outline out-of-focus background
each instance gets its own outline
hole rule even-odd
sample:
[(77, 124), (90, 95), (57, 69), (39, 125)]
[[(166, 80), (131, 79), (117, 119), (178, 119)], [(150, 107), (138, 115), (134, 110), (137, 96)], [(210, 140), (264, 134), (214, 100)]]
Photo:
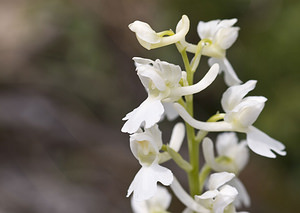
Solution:
[[(135, 20), (141, 20), (149, 23), (157, 30), (174, 29), (182, 14), (188, 15), (192, 25), (187, 40), (196, 44), (199, 40), (196, 30), (198, 20), (208, 21), (213, 19), (238, 18), (237, 25), (241, 28), (237, 42), (228, 51), (227, 56), (242, 80), (258, 79), (257, 88), (250, 94), (267, 96), (268, 100), (264, 110), (255, 125), (268, 134), (284, 143), (287, 147), (288, 156), (269, 159), (251, 153), (251, 159), (248, 166), (240, 175), (248, 190), (252, 199), (252, 206), (246, 210), (257, 213), (283, 213), (295, 212), (300, 203), (300, 145), (299, 141), (300, 103), (299, 93), (300, 41), (300, 1), (296, 0), (186, 0), (151, 0), (0, 0), (0, 213), (70, 213), (131, 212), (129, 199), (125, 197), (128, 186), (139, 168), (139, 164), (130, 152), (127, 134), (119, 133), (123, 124), (122, 117), (142, 102), (146, 94), (137, 76), (131, 57), (138, 56), (163, 60), (182, 65), (180, 58), (174, 46), (148, 51), (139, 45), (134, 35), (126, 26)], [(221, 110), (220, 98), (226, 87), (221, 76), (204, 92), (196, 96), (198, 118), (204, 120), (217, 110)], [(164, 139), (168, 141), (171, 125), (162, 124)], [(183, 207), (174, 200), (171, 208), (171, 212), (181, 212)], [(204, 56), (200, 69), (207, 71), (208, 67)], [(185, 180), (185, 176), (179, 172), (179, 176)], [(172, 168), (178, 168), (171, 163)]]

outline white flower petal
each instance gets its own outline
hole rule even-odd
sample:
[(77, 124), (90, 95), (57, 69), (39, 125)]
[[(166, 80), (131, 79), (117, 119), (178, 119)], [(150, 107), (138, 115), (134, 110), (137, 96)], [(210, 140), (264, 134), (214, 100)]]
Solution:
[(140, 44), (145, 48), (149, 50), (152, 49), (172, 44), (184, 39), (185, 35), (188, 33), (190, 24), (188, 17), (185, 15), (183, 15), (177, 26), (178, 30), (174, 35), (162, 37), (151, 28), (149, 24), (140, 21), (136, 21), (130, 24), (129, 25), (130, 30), (136, 33), (136, 36)]
[(179, 115), (177, 111), (175, 109), (173, 105), (173, 103), (165, 102), (163, 102), (164, 110), (166, 116), (169, 121), (172, 121), (176, 119)]
[(236, 189), (235, 188), (228, 185), (224, 185), (226, 186), (223, 186), (215, 200), (214, 203), (213, 207), (214, 213), (224, 213), (224, 209), (231, 203), (233, 202), (238, 193)]
[(224, 120), (230, 122), (234, 121), (235, 122), (239, 125), (246, 128), (254, 123), (263, 109), (264, 107), (264, 103), (268, 100), (264, 97), (260, 96), (251, 96), (244, 98), (236, 107), (232, 109), (232, 112), (229, 112), (225, 115)]
[(210, 213), (210, 211), (198, 203), (191, 197), (187, 193), (182, 187), (176, 178), (174, 176), (174, 179), (171, 185), (170, 186), (172, 190), (178, 199), (186, 206), (190, 209), (197, 212), (206, 213)]
[[(155, 157), (158, 157), (159, 151), (162, 146), (162, 134), (158, 127), (158, 125), (154, 125), (154, 126), (148, 129), (147, 130), (146, 128), (144, 132), (138, 132), (131, 135), (130, 136), (130, 148), (134, 156), (143, 164), (142, 160), (139, 155), (142, 154), (145, 159), (155, 161), (154, 155), (158, 155)], [(143, 162), (148, 164), (151, 162)], [(138, 152), (143, 152), (141, 153)], [(149, 156), (146, 155), (151, 155)]]
[(207, 38), (212, 39), (218, 29), (217, 26), (220, 21), (221, 20), (211, 20), (213, 21), (206, 22), (200, 21), (198, 24), (197, 29), (198, 35), (199, 35), (201, 39), (203, 39)]
[(284, 151), (285, 147), (282, 143), (270, 137), (266, 134), (258, 129), (252, 126), (248, 128), (247, 135), (247, 142), (250, 149), (254, 152), (260, 155), (271, 158), (276, 158), (276, 156), (272, 151), (276, 152), (280, 155), (286, 155), (286, 152)]
[(230, 154), (232, 148), (238, 145), (238, 140), (237, 135), (233, 132), (225, 132), (227, 133), (222, 133), (217, 136), (216, 143), (216, 149), (220, 157), (221, 156), (225, 156), (232, 157), (228, 155)]
[(138, 201), (146, 200), (154, 196), (156, 192), (157, 188), (157, 182), (161, 182), (164, 185), (169, 185), (171, 184), (173, 180), (173, 176), (172, 172), (168, 169), (157, 164), (154, 164), (148, 167), (143, 166), (136, 175), (134, 179), (129, 187), (127, 195), (128, 198), (133, 191), (133, 199), (134, 199)]
[(249, 207), (251, 203), (250, 197), (243, 183), (236, 177), (237, 178), (233, 178), (229, 183), (231, 185), (236, 188), (238, 192), (237, 199), (235, 199), (234, 203), (236, 207), (240, 208), (243, 204), (245, 207)]
[(149, 49), (151, 48), (151, 44), (155, 44), (160, 42), (161, 41), (161, 37), (157, 35), (157, 34), (150, 26), (150, 25), (144, 22), (140, 21), (136, 21), (128, 25), (130, 30), (136, 33), (137, 38), (141, 45), (147, 49)]
[(197, 197), (199, 199), (212, 199), (216, 197), (218, 195), (219, 191), (217, 190), (210, 190), (205, 192), (199, 196), (196, 195), (195, 197)]
[(253, 80), (250, 80), (245, 83), (241, 85), (237, 85), (229, 87), (223, 94), (221, 102), (223, 108), (225, 112), (231, 111), (237, 104), (239, 104), (244, 97), (247, 93), (254, 89), (257, 81)]
[(197, 93), (205, 89), (206, 88), (214, 81), (218, 74), (219, 70), (219, 66), (218, 64), (214, 64), (209, 70), (205, 76), (197, 83), (193, 85), (189, 86), (174, 88), (172, 91), (172, 96), (179, 97), (187, 95), (189, 95)]
[(158, 48), (156, 47), (164, 46), (178, 42), (183, 39), (184, 39), (189, 30), (190, 26), (190, 22), (187, 16), (185, 15), (183, 15), (181, 20), (178, 23), (176, 28), (178, 29), (174, 35), (170, 36), (162, 37), (161, 45), (153, 45), (153, 48)]
[[(170, 147), (177, 152), (180, 150), (185, 134), (185, 127), (183, 123), (177, 123), (174, 127), (172, 133), (169, 144)], [(169, 153), (167, 152), (162, 152), (164, 153), (159, 153), (159, 164), (163, 163), (171, 159), (171, 157)]]
[(220, 195), (224, 196), (228, 196), (234, 198), (238, 195), (238, 192), (235, 187), (233, 187), (229, 185), (225, 185), (221, 187), (219, 193), (220, 191)]
[(185, 208), (183, 212), (181, 213), (194, 213), (193, 210), (189, 209), (190, 208)]
[(166, 211), (170, 204), (172, 198), (170, 194), (166, 188), (159, 185), (157, 186), (157, 190), (154, 196), (151, 198), (147, 200), (141, 201), (136, 201), (136, 200), (132, 198), (131, 201), (131, 205), (134, 213), (148, 213), (153, 212)]
[(234, 129), (233, 125), (231, 123), (223, 122), (225, 121), (217, 122), (204, 122), (198, 121), (191, 117), (187, 111), (181, 105), (177, 103), (174, 103), (174, 106), (176, 110), (177, 110), (179, 114), (188, 124), (197, 129), (201, 129), (201, 130), (214, 132), (223, 131), (233, 131)]
[[(243, 170), (247, 164), (249, 160), (249, 150), (247, 146), (247, 142), (246, 140), (242, 140), (237, 146), (235, 152), (234, 150), (236, 158), (235, 156), (234, 160), (235, 159), (236, 166), (237, 164), (238, 172), (239, 172)], [(232, 154), (233, 156), (233, 153)]]
[(228, 133), (223, 133), (218, 135), (216, 142), (216, 148), (219, 157), (223, 156), (228, 158), (231, 160), (228, 162), (216, 162), (215, 159), (213, 145), (212, 141), (208, 140), (209, 139), (204, 139), (203, 144), (203, 149), (204, 157), (208, 165), (214, 170), (218, 172), (224, 171), (228, 172), (232, 172), (237, 174), (244, 168), (247, 163), (249, 158), (249, 154), (247, 145), (246, 141), (241, 141), (243, 142), (238, 143), (238, 139), (235, 133), (232, 132)]
[(180, 80), (182, 76), (182, 71), (180, 67), (180, 66), (169, 63), (164, 61), (159, 61), (161, 60), (157, 59), (154, 66), (157, 66), (159, 69), (164, 80), (165, 79), (166, 79), (169, 87), (173, 87), (178, 86)]
[(221, 28), (217, 33), (215, 37), (215, 39), (222, 49), (227, 49), (231, 47), (232, 45), (236, 40), (238, 36), (239, 27), (232, 27), (228, 28)]
[(149, 209), (148, 204), (146, 201), (136, 201), (135, 199), (131, 198), (131, 205), (133, 212), (134, 213), (149, 213)]
[(132, 133), (136, 132), (143, 124), (145, 128), (149, 128), (151, 127), (159, 121), (164, 112), (164, 109), (162, 104), (160, 100), (154, 99), (148, 97), (140, 106), (129, 113), (123, 118), (123, 120), (127, 120), (125, 124), (123, 126), (121, 130), (123, 132)]
[(150, 82), (149, 79), (153, 83), (158, 90), (163, 91), (166, 89), (165, 80), (160, 74), (162, 74), (158, 71), (156, 71), (154, 67), (150, 65), (143, 65), (137, 67), (137, 73), (141, 80), (145, 88), (148, 90), (150, 85), (149, 86)]
[(133, 57), (132, 59), (134, 62), (136, 67), (144, 65), (153, 64), (154, 62), (153, 60), (140, 57)]
[(181, 123), (178, 123), (174, 126), (171, 137), (169, 144), (170, 147), (177, 152), (179, 151), (183, 141), (185, 134), (185, 128), (184, 124), (180, 122)]
[[(177, 152), (180, 150), (185, 134), (185, 127), (183, 123), (177, 123), (174, 127), (172, 133), (169, 144), (170, 147)], [(169, 153), (167, 152), (162, 152), (164, 153), (159, 153), (159, 162), (160, 164), (165, 162), (171, 159), (171, 157)]]
[[(134, 57), (133, 59), (137, 68), (137, 73), (139, 77), (147, 91), (151, 93), (151, 89), (152, 90), (158, 89), (160, 93), (166, 93), (162, 97), (163, 100), (164, 96), (168, 96), (169, 90), (180, 86), (179, 82), (182, 77), (182, 71), (180, 66), (169, 63), (158, 59), (154, 61), (148, 59), (138, 58)], [(154, 94), (155, 97), (159, 94)]]
[(226, 27), (231, 27), (238, 21), (237, 18), (232, 18), (234, 19), (225, 19), (220, 21), (219, 26), (221, 27), (228, 28)]
[(225, 184), (227, 182), (234, 178), (236, 176), (232, 173), (224, 172), (218, 172), (220, 173), (215, 173), (211, 175), (209, 179), (208, 186), (209, 190), (213, 190), (217, 189), (221, 186)]
[(203, 142), (202, 143), (204, 158), (207, 164), (214, 170), (220, 172), (218, 171), (223, 171), (226, 169), (220, 165), (221, 164), (216, 163), (215, 159), (213, 143), (209, 138), (204, 138)]
[(158, 148), (158, 151), (162, 146), (162, 134), (160, 130), (159, 129), (157, 124), (156, 124), (150, 128), (145, 129), (145, 133), (149, 135), (150, 135), (150, 136), (152, 140), (150, 142), (153, 146)]
[(157, 191), (154, 197), (153, 198), (149, 200), (150, 205), (154, 207), (156, 206), (159, 207), (160, 210), (166, 210), (170, 205), (172, 198), (171, 194), (169, 192), (166, 188), (159, 185), (157, 186)]
[(220, 72), (223, 71), (224, 73), (224, 79), (227, 86), (232, 86), (241, 84), (242, 82), (238, 77), (235, 72), (231, 65), (227, 59), (226, 57), (220, 59), (218, 58), (209, 58), (208, 62), (210, 66), (211, 66), (216, 63), (218, 63), (220, 67)]

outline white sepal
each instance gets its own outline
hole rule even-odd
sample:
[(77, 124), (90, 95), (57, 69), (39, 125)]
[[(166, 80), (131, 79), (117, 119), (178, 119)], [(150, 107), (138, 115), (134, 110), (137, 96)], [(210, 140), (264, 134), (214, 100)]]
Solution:
[(232, 173), (224, 172), (218, 172), (220, 173), (215, 173), (210, 176), (208, 184), (208, 188), (211, 190), (213, 190), (217, 189), (221, 186), (228, 182), (236, 176)]
[(242, 82), (238, 77), (231, 65), (229, 61), (228, 61), (226, 57), (222, 58), (215, 58), (211, 57), (213, 58), (209, 58), (208, 62), (210, 66), (211, 66), (216, 63), (218, 63), (220, 67), (220, 73), (223, 72), (224, 72), (224, 80), (227, 86), (232, 86), (241, 84)]
[(221, 101), (222, 106), (225, 112), (228, 112), (233, 110), (233, 108), (237, 106), (247, 94), (255, 88), (257, 81), (255, 80), (250, 80), (245, 83), (241, 85), (232, 86), (230, 87), (223, 93)]

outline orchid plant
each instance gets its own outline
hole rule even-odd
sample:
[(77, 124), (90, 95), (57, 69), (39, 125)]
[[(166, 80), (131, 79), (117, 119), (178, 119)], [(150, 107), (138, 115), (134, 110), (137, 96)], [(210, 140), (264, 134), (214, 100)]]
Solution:
[[(245, 187), (238, 176), (245, 167), (249, 158), (249, 149), (255, 153), (268, 158), (276, 158), (275, 154), (286, 155), (284, 145), (253, 126), (254, 123), (263, 109), (267, 99), (262, 96), (245, 96), (254, 89), (257, 82), (253, 79), (244, 83), (240, 80), (226, 57), (226, 51), (231, 47), (238, 37), (239, 27), (234, 26), (238, 19), (215, 20), (207, 22), (200, 21), (197, 28), (200, 40), (197, 44), (188, 43), (185, 38), (190, 28), (190, 21), (184, 14), (174, 30), (167, 30), (160, 32), (155, 32), (150, 25), (141, 21), (136, 21), (129, 25), (130, 30), (135, 32), (138, 42), (145, 48), (149, 50), (175, 44), (182, 57), (185, 71), (180, 66), (158, 59), (154, 60), (137, 57), (133, 58), (138, 76), (148, 95), (145, 101), (122, 119), (126, 121), (121, 131), (130, 135), (130, 148), (135, 158), (139, 161), (141, 168), (135, 176), (129, 187), (127, 196), (133, 195), (131, 199), (132, 208), (135, 213), (163, 213), (167, 211), (171, 201), (171, 195), (162, 185), (170, 187), (174, 194), (186, 207), (182, 212), (215, 213), (235, 213), (238, 208), (250, 206), (250, 198)], [(228, 88), (223, 94), (221, 102), (224, 113), (217, 112), (206, 121), (200, 121), (194, 118), (193, 95), (202, 91), (213, 83), (222, 71), (224, 75), (224, 80)], [(188, 192), (182, 186), (172, 171), (161, 164), (172, 159), (178, 166), (186, 172), (189, 186)], [(185, 123), (180, 122), (175, 125), (168, 143), (163, 142), (159, 123), (166, 118), (172, 122), (179, 115)], [(202, 55), (209, 57), (208, 62), (210, 68), (203, 78), (194, 84), (194, 75), (198, 68)], [(184, 159), (179, 152), (186, 134), (187, 140), (189, 159)], [(207, 136), (211, 132), (219, 132), (215, 143)], [(246, 133), (246, 139), (239, 142), (236, 132)], [(200, 147), (202, 148), (204, 162), (200, 164)], [(215, 145), (217, 153), (213, 151)], [(194, 56), (189, 58), (188, 53)]]

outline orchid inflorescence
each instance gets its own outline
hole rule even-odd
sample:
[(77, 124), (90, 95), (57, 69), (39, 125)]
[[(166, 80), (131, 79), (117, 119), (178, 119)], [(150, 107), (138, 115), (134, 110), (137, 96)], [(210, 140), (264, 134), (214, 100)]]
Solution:
[[(282, 155), (286, 154), (284, 145), (253, 126), (262, 110), (267, 99), (262, 96), (245, 96), (255, 88), (257, 81), (251, 80), (244, 83), (240, 80), (226, 57), (226, 50), (231, 47), (238, 37), (239, 27), (234, 26), (238, 19), (216, 20), (205, 22), (200, 21), (197, 28), (200, 40), (197, 44), (192, 44), (186, 41), (185, 37), (190, 27), (190, 21), (184, 14), (174, 30), (168, 30), (156, 33), (147, 23), (136, 21), (129, 25), (130, 30), (135, 32), (138, 42), (148, 50), (174, 44), (181, 55), (185, 66), (185, 72), (179, 66), (158, 59), (154, 60), (137, 57), (133, 58), (137, 73), (149, 96), (135, 109), (124, 117), (125, 123), (121, 131), (130, 134), (130, 147), (133, 154), (140, 163), (141, 167), (129, 187), (127, 196), (133, 195), (131, 201), (133, 211), (137, 213), (151, 213), (166, 212), (171, 202), (171, 196), (166, 188), (158, 184), (158, 182), (165, 186), (169, 186), (175, 195), (186, 207), (184, 213), (194, 212), (205, 213), (235, 213), (237, 208), (250, 206), (250, 199), (246, 189), (238, 177), (240, 172), (245, 168), (249, 158), (249, 147), (254, 153), (271, 158), (276, 158), (275, 153)], [(228, 88), (223, 94), (221, 102), (224, 113), (217, 113), (204, 122), (194, 119), (193, 94), (199, 93), (213, 83), (217, 76), (224, 72), (224, 80)], [(189, 193), (183, 188), (171, 170), (160, 164), (172, 159), (182, 169), (187, 173), (189, 186)], [(162, 143), (162, 133), (157, 124), (166, 118), (171, 121), (179, 116), (185, 121), (185, 126), (181, 121), (175, 125), (168, 143)], [(194, 74), (197, 70), (202, 55), (209, 57), (208, 62), (210, 69), (201, 80), (194, 84)], [(186, 134), (189, 153), (189, 160), (185, 160), (179, 152)], [(210, 132), (220, 132), (215, 143), (207, 136)], [(246, 133), (246, 139), (239, 142), (236, 132)], [(200, 168), (200, 147), (201, 143), (204, 161), (202, 168)], [(193, 54), (193, 59), (189, 59), (187, 53)]]

